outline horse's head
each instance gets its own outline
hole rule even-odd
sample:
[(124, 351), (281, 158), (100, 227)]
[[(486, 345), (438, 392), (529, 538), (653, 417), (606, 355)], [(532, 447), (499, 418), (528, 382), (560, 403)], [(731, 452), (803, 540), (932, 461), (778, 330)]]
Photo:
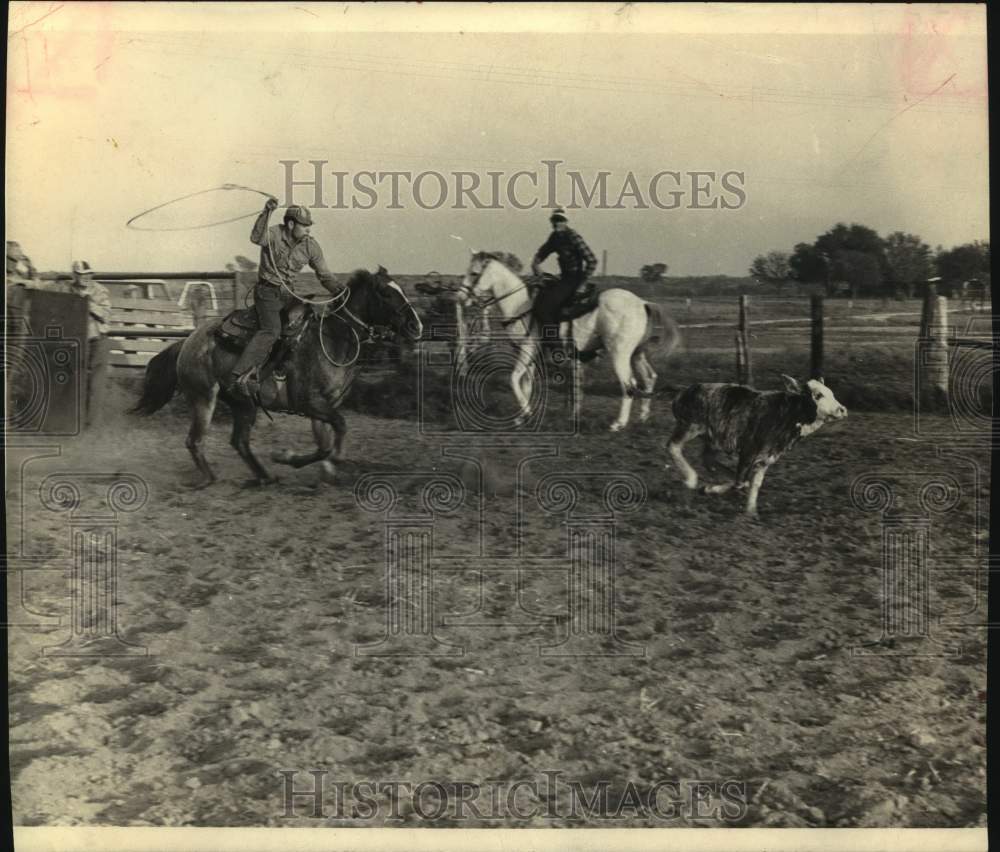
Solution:
[(478, 300), (490, 292), (492, 286), (489, 281), (489, 276), (484, 277), (484, 273), (491, 264), (499, 263), (495, 256), (487, 252), (474, 252), (462, 282), (457, 292), (457, 298), (460, 303), (466, 304), (471, 300)]
[(375, 273), (362, 272), (368, 291), (366, 306), (367, 320), (373, 324), (388, 326), (396, 333), (413, 342), (419, 340), (423, 331), (422, 323), (416, 311), (399, 286), (384, 267), (380, 265)]

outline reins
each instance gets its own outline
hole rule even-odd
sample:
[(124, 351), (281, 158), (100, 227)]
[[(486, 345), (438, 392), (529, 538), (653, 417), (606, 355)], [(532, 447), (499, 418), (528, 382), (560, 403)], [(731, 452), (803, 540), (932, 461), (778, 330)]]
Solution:
[[(351, 359), (343, 363), (337, 362), (327, 351), (323, 337), (323, 325), (328, 310), (323, 304), (319, 317), (319, 329), (320, 345), (323, 356), (331, 364), (339, 368), (346, 368), (354, 365), (360, 356), (362, 346), (376, 342), (382, 339), (382, 335), (378, 333), (376, 325), (366, 323), (359, 318), (344, 305), (340, 310), (348, 315), (356, 325), (362, 327), (366, 334), (364, 341), (360, 337), (354, 324), (344, 322), (354, 336), (355, 344), (355, 350)], [(345, 321), (338, 311), (330, 312), (339, 319)], [(403, 309), (398, 309), (395, 314), (401, 313)]]
[[(522, 281), (520, 286), (499, 297), (495, 296), (491, 299), (484, 301), (476, 298), (476, 302), (481, 309), (485, 310), (497, 304), (523, 290), (529, 289), (531, 285)], [(459, 292), (464, 292), (473, 297), (474, 289), (488, 266), (492, 263), (501, 263), (492, 257), (484, 266), (476, 277), (476, 281), (471, 287), (463, 284), (458, 288)], [(505, 327), (511, 325), (529, 315), (532, 309), (530, 304), (528, 310), (514, 317), (501, 320), (501, 324)]]

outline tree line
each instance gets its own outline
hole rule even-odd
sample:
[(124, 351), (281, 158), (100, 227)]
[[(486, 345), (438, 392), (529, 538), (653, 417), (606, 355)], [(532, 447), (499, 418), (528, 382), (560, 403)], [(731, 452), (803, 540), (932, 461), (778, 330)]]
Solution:
[(883, 238), (873, 229), (863, 225), (839, 223), (811, 243), (798, 243), (791, 253), (774, 251), (755, 257), (748, 271), (756, 280), (776, 286), (779, 291), (789, 282), (823, 287), (827, 295), (872, 296), (907, 298), (919, 295), (928, 281), (937, 278), (939, 291), (945, 295), (958, 294), (966, 281), (977, 280), (989, 288), (990, 266), (990, 241), (976, 241), (948, 249), (938, 246), (933, 250), (918, 235), (897, 231)]

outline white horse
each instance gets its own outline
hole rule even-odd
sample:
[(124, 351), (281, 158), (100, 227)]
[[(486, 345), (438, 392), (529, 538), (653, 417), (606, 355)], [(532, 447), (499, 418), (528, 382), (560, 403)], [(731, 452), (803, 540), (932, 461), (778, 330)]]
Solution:
[[(651, 414), (651, 401), (657, 376), (646, 355), (647, 348), (656, 342), (669, 355), (681, 341), (678, 326), (657, 304), (645, 301), (627, 290), (616, 288), (599, 293), (597, 308), (575, 319), (560, 324), (560, 338), (572, 340), (577, 353), (593, 355), (603, 349), (607, 350), (623, 392), (618, 417), (609, 427), (612, 432), (621, 431), (629, 422), (633, 396), (641, 397), (639, 420), (645, 422)], [(531, 416), (532, 368), (539, 341), (531, 332), (531, 311), (533, 300), (524, 281), (489, 252), (475, 252), (458, 292), (458, 300), (463, 304), (475, 299), (497, 309), (501, 316), (500, 323), (515, 343), (519, 344), (517, 361), (510, 377), (511, 387), (521, 409), (517, 422), (522, 425)], [(583, 371), (577, 364), (574, 370), (574, 417), (578, 417), (582, 402)]]

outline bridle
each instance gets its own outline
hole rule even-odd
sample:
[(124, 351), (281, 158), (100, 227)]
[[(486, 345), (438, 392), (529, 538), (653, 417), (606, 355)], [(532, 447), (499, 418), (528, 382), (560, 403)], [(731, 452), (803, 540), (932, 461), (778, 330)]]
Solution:
[[(384, 339), (392, 339), (396, 333), (392, 328), (392, 320), (399, 318), (407, 311), (413, 311), (413, 307), (404, 299), (403, 304), (393, 310), (390, 316), (389, 325), (383, 326), (367, 323), (347, 307), (346, 301), (340, 306), (328, 312), (344, 321), (346, 314), (347, 324), (355, 339), (355, 350), (353, 356), (344, 363), (337, 362), (326, 350), (323, 333), (323, 324), (328, 311), (327, 306), (322, 304), (319, 316), (319, 335), (321, 351), (328, 362), (339, 368), (352, 366), (360, 356), (362, 346), (378, 342)], [(376, 296), (383, 305), (387, 303), (376, 290)], [(364, 333), (364, 339), (358, 333), (358, 328)], [(387, 334), (380, 329), (388, 329)], [(376, 278), (376, 283), (382, 283)]]
[[(494, 263), (500, 263), (494, 258), (490, 258), (483, 265), (470, 284), (464, 282), (458, 287), (458, 292), (463, 293), (479, 307), (484, 310), (506, 299), (523, 290), (527, 290), (529, 285), (525, 283), (500, 297), (494, 296), (490, 299), (481, 299), (474, 291), (487, 267)], [(510, 324), (530, 312), (530, 310), (517, 317), (504, 321), (504, 325)], [(467, 273), (467, 277), (473, 277)]]

